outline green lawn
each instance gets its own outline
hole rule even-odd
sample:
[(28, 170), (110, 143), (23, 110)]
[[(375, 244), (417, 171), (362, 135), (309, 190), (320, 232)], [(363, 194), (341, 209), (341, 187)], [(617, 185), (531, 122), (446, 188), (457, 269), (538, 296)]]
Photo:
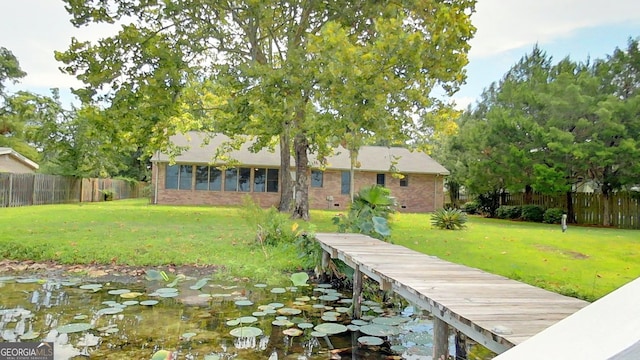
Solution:
[[(146, 200), (125, 200), (112, 202), (77, 205), (53, 205), (0, 209), (0, 253), (4, 258), (58, 261), (65, 264), (114, 263), (131, 265), (158, 266), (165, 264), (215, 264), (224, 266), (230, 274), (266, 281), (277, 281), (281, 273), (300, 270), (301, 263), (293, 246), (283, 246), (271, 249), (266, 255), (254, 240), (255, 231), (247, 225), (238, 208), (156, 206), (147, 204)], [(520, 280), (566, 294), (593, 300), (640, 276), (640, 231), (569, 226), (568, 232), (562, 233), (559, 226), (471, 217), (467, 230), (449, 231), (431, 229), (428, 214), (396, 214), (393, 224), (393, 241), (398, 244), (451, 261)], [(312, 211), (312, 222), (318, 232), (333, 232), (336, 228), (330, 223), (334, 212)]]

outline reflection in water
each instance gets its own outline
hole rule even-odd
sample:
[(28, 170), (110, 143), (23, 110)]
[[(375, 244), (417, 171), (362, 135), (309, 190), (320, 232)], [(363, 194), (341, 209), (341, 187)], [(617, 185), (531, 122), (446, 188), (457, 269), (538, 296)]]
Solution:
[[(381, 316), (399, 317), (397, 335), (383, 337), (385, 341), (381, 346), (364, 346), (358, 344), (358, 337), (362, 335), (355, 324), (350, 324), (349, 313), (350, 299), (332, 289), (308, 287), (270, 288), (264, 286), (213, 284), (209, 281), (206, 286), (193, 286), (197, 279), (181, 279), (172, 291), (162, 280), (123, 284), (114, 283), (88, 284), (78, 279), (50, 280), (0, 277), (0, 332), (2, 341), (46, 341), (55, 343), (55, 358), (60, 360), (88, 358), (103, 359), (149, 359), (156, 351), (164, 349), (175, 352), (179, 359), (268, 359), (272, 360), (283, 359), (311, 360), (332, 358), (373, 359), (385, 359), (405, 353), (424, 353), (430, 349), (430, 343), (417, 335), (431, 333), (431, 322), (416, 317), (412, 312), (403, 314), (370, 301), (364, 308), (368, 312), (364, 319), (371, 323)], [(327, 320), (352, 326), (351, 331), (327, 336), (315, 334), (313, 327)], [(255, 328), (262, 334), (249, 337), (234, 337), (229, 332), (239, 326)], [(298, 326), (301, 334), (285, 335), (282, 330)], [(429, 355), (417, 359), (430, 359)]]

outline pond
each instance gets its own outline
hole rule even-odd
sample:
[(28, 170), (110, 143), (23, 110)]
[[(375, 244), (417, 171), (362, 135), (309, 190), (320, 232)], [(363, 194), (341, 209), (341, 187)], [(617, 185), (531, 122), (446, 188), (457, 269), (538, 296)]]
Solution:
[(198, 278), (148, 271), (146, 279), (129, 282), (91, 282), (80, 278), (0, 277), (0, 334), (3, 341), (54, 342), (55, 359), (203, 359), (207, 360), (226, 359), (386, 359), (390, 358), (431, 359), (432, 322), (409, 306), (390, 306), (372, 301), (364, 301), (362, 319), (351, 320), (351, 293), (343, 293), (327, 284), (306, 284), (306, 274), (293, 274), (291, 283), (276, 287), (246, 282), (232, 284), (216, 282), (207, 277)]

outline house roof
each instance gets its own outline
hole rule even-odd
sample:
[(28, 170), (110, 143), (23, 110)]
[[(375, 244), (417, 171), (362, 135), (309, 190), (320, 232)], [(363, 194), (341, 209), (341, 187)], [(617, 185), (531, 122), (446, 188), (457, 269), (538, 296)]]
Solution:
[[(394, 161), (396, 170), (402, 173), (419, 173), (448, 175), (449, 171), (425, 153), (398, 147), (368, 146), (362, 146), (357, 157), (360, 164), (358, 170), (365, 171), (388, 172)], [(220, 161), (215, 161), (216, 149), (229, 140), (226, 136), (219, 134), (213, 136), (207, 144), (204, 140), (207, 135), (196, 132), (188, 132), (190, 133), (172, 136), (170, 140), (176, 146), (189, 148), (174, 158), (176, 163), (192, 163), (196, 164), (225, 163)], [(255, 166), (276, 167), (280, 166), (279, 146), (276, 146), (274, 151), (263, 149), (256, 153), (249, 151), (249, 146), (254, 143), (250, 141), (242, 145), (240, 150), (230, 152), (229, 157), (244, 165)], [(334, 150), (334, 155), (328, 157), (326, 169), (349, 170), (350, 166), (349, 152), (341, 146)], [(153, 156), (152, 161), (159, 162), (168, 162), (170, 158), (169, 154), (157, 153)], [(313, 154), (309, 154), (310, 167), (320, 167), (320, 163)], [(292, 157), (292, 164), (296, 163)]]
[(39, 168), (39, 165), (11, 148), (7, 147), (0, 147), (0, 156), (4, 155), (8, 155), (8, 156), (13, 158), (22, 163), (26, 166), (36, 170)]

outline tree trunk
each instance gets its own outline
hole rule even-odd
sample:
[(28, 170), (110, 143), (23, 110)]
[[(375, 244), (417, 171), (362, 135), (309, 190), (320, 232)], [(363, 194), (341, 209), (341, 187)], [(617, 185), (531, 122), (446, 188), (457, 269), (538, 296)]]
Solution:
[(608, 191), (603, 191), (602, 195), (603, 207), (603, 214), (602, 225), (605, 226), (609, 226), (611, 225), (610, 218), (610, 191), (606, 190)]
[(568, 222), (571, 223), (576, 223), (573, 205), (572, 196), (572, 191), (568, 191), (566, 192), (567, 210)]
[(533, 189), (531, 185), (526, 185), (525, 188), (525, 204), (531, 204), (533, 201)]
[(308, 222), (309, 218), (309, 208), (308, 189), (309, 185), (308, 178), (308, 149), (309, 147), (308, 140), (304, 134), (297, 134), (294, 139), (294, 147), (296, 166), (296, 175), (295, 194), (294, 207), (292, 215), (292, 219), (302, 219)]
[(278, 208), (279, 212), (287, 212), (291, 211), (291, 205), (293, 197), (293, 183), (291, 177), (290, 170), (291, 166), (290, 161), (290, 136), (288, 127), (286, 124), (283, 132), (280, 136), (280, 185), (281, 183), (280, 202)]
[(350, 187), (349, 191), (351, 203), (353, 203), (355, 195), (355, 166), (357, 162), (358, 151), (350, 150), (350, 174), (349, 172), (350, 180)]

